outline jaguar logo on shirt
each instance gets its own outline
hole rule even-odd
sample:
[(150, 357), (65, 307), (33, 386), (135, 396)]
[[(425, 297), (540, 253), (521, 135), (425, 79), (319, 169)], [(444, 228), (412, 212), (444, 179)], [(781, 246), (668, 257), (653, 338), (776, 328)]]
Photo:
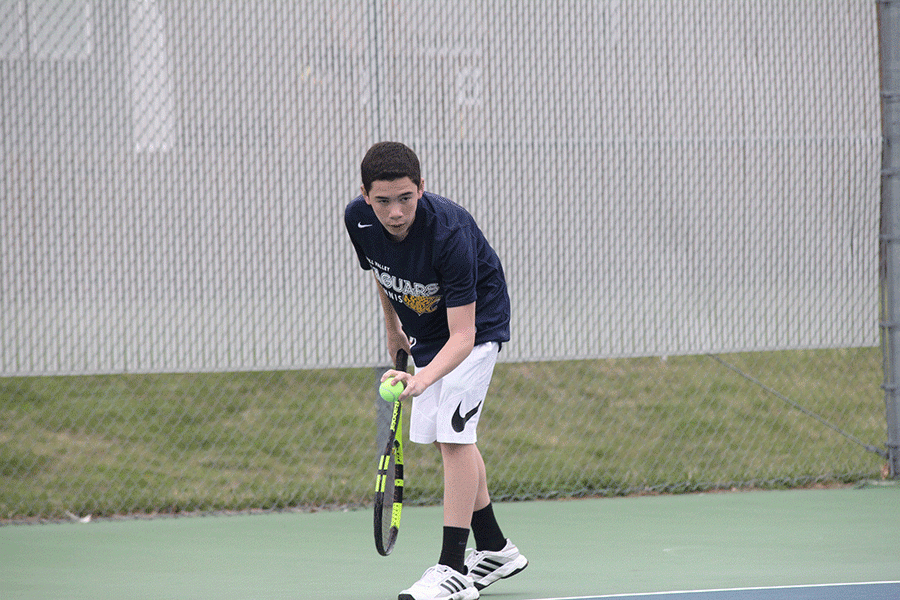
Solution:
[(417, 296), (405, 294), (403, 297), (403, 303), (412, 310), (416, 312), (420, 316), (424, 314), (431, 313), (435, 311), (442, 296)]
[(395, 302), (401, 303), (421, 316), (436, 312), (442, 296), (438, 294), (441, 286), (437, 283), (423, 284), (394, 276), (387, 272), (388, 268), (375, 262), (370, 259), (369, 261), (372, 266), (376, 280), (380, 283), (388, 297)]

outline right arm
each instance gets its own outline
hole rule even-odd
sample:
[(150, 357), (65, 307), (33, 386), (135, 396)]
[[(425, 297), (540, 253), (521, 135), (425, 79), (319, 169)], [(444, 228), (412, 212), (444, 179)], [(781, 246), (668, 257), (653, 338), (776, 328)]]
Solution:
[(389, 354), (392, 358), (396, 356), (398, 350), (403, 349), (409, 354), (411, 350), (408, 338), (404, 332), (399, 318), (394, 308), (381, 285), (376, 282), (380, 301), (384, 315), (387, 337), (387, 343)]

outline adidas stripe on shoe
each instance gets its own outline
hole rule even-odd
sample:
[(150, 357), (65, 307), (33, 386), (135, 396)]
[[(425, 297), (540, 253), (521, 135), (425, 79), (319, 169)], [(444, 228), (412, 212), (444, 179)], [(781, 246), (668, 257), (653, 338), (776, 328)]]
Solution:
[(480, 590), (501, 579), (513, 576), (526, 568), (528, 564), (527, 560), (518, 549), (508, 538), (506, 546), (500, 552), (486, 551), (473, 551), (465, 561), (467, 574), (472, 580), (476, 589)]
[(477, 600), (480, 595), (471, 578), (444, 565), (436, 565), (426, 570), (421, 579), (410, 587), (399, 594), (398, 600)]

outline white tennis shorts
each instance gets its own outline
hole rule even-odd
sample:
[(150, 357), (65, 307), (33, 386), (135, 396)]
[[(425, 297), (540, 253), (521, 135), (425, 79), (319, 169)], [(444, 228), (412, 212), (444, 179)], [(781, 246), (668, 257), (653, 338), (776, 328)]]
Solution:
[(415, 443), (429, 444), (434, 442), (464, 444), (474, 444), (477, 440), (476, 429), (487, 393), (500, 348), (498, 342), (489, 342), (475, 346), (469, 356), (457, 367), (413, 399), (410, 421), (410, 440)]

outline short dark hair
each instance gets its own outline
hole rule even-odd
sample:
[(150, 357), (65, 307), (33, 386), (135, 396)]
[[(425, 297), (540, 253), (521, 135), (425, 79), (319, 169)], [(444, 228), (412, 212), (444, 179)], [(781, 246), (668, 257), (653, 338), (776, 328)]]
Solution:
[(373, 182), (377, 180), (390, 181), (407, 177), (419, 186), (422, 182), (420, 164), (418, 158), (413, 150), (401, 143), (388, 141), (374, 144), (367, 152), (361, 164), (362, 184), (367, 194), (370, 190)]

